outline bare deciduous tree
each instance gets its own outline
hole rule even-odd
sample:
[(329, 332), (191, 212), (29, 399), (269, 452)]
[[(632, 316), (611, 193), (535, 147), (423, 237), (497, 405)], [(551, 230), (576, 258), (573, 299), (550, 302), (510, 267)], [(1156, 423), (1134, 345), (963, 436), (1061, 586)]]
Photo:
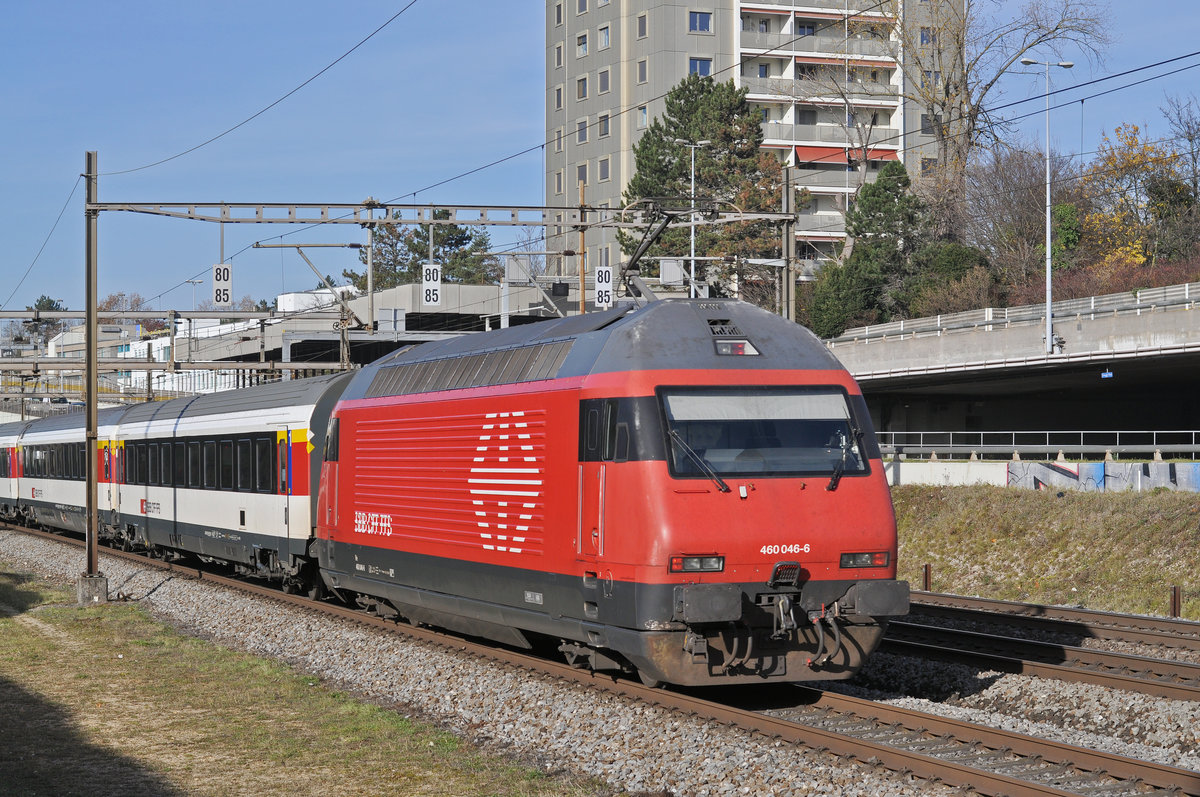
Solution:
[(1195, 95), (1186, 98), (1166, 96), (1166, 103), (1160, 109), (1176, 138), (1174, 149), (1180, 154), (1179, 170), (1183, 179), (1187, 182), (1196, 196), (1200, 196), (1200, 106)]
[(999, 138), (1005, 123), (988, 112), (1000, 95), (999, 82), (1023, 57), (1060, 58), (1066, 47), (1082, 52), (1088, 58), (1098, 60), (1109, 40), (1107, 4), (1099, 0), (1030, 0), (1019, 5), (999, 0), (934, 0), (920, 5), (891, 0), (895, 22), (891, 39), (894, 55), (905, 74), (905, 97), (915, 103), (930, 122), (937, 147), (937, 165), (926, 170), (925, 192), (939, 225), (939, 235), (953, 239), (962, 237), (966, 167), (972, 152), (989, 138)]

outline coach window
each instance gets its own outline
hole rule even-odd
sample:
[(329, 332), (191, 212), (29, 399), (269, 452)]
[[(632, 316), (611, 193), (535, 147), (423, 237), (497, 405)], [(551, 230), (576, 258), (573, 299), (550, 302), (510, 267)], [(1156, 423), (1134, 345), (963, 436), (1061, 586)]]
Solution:
[(278, 458), (280, 491), (286, 494), (288, 482), (288, 451), (286, 438), (278, 440)]
[(170, 450), (173, 446), (168, 443), (163, 442), (160, 455), (160, 462), (162, 466), (162, 478), (158, 483), (165, 487), (175, 486), (175, 474), (174, 461), (170, 455)]
[(253, 458), (252, 441), (245, 439), (236, 441), (237, 491), (250, 491), (254, 489), (253, 466)]
[(149, 468), (148, 461), (150, 445), (144, 442), (137, 445), (137, 484), (142, 485), (149, 485)]
[(158, 485), (160, 476), (159, 471), (159, 448), (157, 444), (150, 443), (145, 446), (148, 456), (148, 468), (145, 475), (147, 485)]
[(217, 457), (217, 444), (211, 440), (203, 444), (203, 457), (204, 475), (203, 486), (206, 488), (217, 488), (217, 483), (218, 464)]
[(271, 493), (275, 491), (274, 478), (275, 467), (273, 459), (275, 448), (273, 442), (268, 439), (255, 440), (256, 491)]
[(173, 466), (173, 484), (177, 487), (185, 487), (187, 484), (187, 464), (186, 447), (184, 443), (178, 442), (174, 444)]
[(199, 442), (188, 442), (187, 447), (187, 486), (193, 488), (199, 488), (202, 484), (201, 478), (202, 470), (201, 445)]
[(48, 447), (49, 449), (49, 468), (48, 477), (55, 478), (59, 477), (58, 468), (59, 461), (58, 452), (59, 445), (52, 445)]
[(234, 447), (233, 441), (228, 440), (218, 442), (219, 464), (219, 487), (223, 490), (230, 490), (234, 489)]

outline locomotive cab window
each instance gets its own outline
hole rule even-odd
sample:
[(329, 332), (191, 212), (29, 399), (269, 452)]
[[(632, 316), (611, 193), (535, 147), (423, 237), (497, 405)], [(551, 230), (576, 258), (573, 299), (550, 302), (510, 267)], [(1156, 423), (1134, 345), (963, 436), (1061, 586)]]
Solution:
[(853, 475), (867, 472), (869, 452), (865, 451), (862, 431), (845, 393), (839, 388), (757, 388), (674, 388), (660, 390), (668, 440), (670, 470), (676, 477), (742, 476)]

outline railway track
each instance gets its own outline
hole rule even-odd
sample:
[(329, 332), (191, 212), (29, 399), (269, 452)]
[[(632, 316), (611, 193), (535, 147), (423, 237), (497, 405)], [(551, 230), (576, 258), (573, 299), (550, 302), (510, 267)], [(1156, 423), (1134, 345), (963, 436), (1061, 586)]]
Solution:
[(1094, 684), (1170, 699), (1200, 701), (1200, 664), (1154, 658), (1033, 640), (902, 621), (891, 621), (881, 650), (895, 653), (964, 663), (1007, 672)]
[(976, 621), (994, 626), (1002, 625), (1028, 633), (1032, 631), (1071, 635), (1081, 639), (1093, 639), (1158, 645), (1200, 651), (1200, 622), (1171, 618), (1121, 614), (1074, 607), (1058, 607), (917, 591), (913, 591), (911, 602), (911, 614), (948, 619)]
[[(1120, 756), (808, 688), (791, 686), (724, 691), (729, 700), (711, 700), (712, 690), (706, 696), (651, 688), (526, 654), (493, 647), (423, 628), (403, 625), (331, 603), (319, 603), (247, 581), (228, 578), (196, 568), (106, 549), (106, 554), (316, 611), (396, 632), (446, 648), (515, 667), (535, 675), (575, 682), (758, 734), (925, 779), (992, 795), (1129, 795), (1153, 793), (1200, 795), (1200, 772)], [(16, 528), (63, 543), (83, 544), (78, 540)]]

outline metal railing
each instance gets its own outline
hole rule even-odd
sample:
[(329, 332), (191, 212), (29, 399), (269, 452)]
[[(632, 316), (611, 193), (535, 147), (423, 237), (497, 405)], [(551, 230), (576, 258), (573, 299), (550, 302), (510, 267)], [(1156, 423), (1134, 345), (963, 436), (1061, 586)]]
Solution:
[[(1045, 317), (1045, 304), (1037, 304), (1006, 308), (986, 308), (958, 313), (898, 321), (849, 329), (829, 342), (838, 344), (860, 342), (886, 338), (930, 336), (962, 331), (987, 331), (1015, 326), (1042, 323)], [(1086, 318), (1090, 320), (1105, 316), (1134, 315), (1168, 309), (1192, 309), (1200, 297), (1200, 281), (1178, 285), (1054, 302), (1051, 307), (1055, 319)]]
[(929, 458), (934, 455), (939, 459), (1013, 459), (1017, 457), (1040, 460), (1055, 459), (1061, 453), (1065, 458), (1077, 460), (1132, 459), (1200, 459), (1200, 431), (1189, 430), (1141, 431), (1116, 430), (1112, 431), (926, 431), (878, 432), (877, 437), (884, 457)]

